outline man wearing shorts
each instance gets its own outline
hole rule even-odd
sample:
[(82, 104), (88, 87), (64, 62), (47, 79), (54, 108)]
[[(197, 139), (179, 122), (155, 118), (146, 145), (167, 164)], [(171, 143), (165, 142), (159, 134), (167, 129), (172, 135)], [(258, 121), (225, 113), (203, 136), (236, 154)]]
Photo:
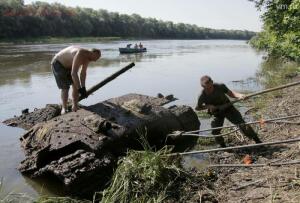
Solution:
[[(78, 107), (79, 93), (83, 98), (87, 98), (87, 94), (85, 85), (86, 77), (86, 72), (88, 65), (91, 61), (97, 61), (101, 56), (101, 51), (98, 49), (93, 49), (89, 50), (74, 46), (70, 46), (58, 52), (53, 58), (51, 62), (51, 66), (58, 88), (61, 89), (62, 110), (61, 112), (62, 114), (66, 113), (67, 109), (68, 94), (70, 86), (72, 85), (72, 111), (77, 111)], [(79, 68), (80, 70), (80, 76), (78, 76)]]

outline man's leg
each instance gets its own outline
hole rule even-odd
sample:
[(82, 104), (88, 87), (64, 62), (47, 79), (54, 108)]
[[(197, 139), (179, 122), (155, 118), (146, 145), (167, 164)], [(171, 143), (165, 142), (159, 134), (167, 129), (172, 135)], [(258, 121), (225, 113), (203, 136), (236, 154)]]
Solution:
[(252, 139), (257, 143), (261, 143), (261, 141), (258, 137), (257, 134), (250, 125), (243, 125), (245, 123), (244, 119), (243, 119), (241, 114), (236, 108), (232, 107), (233, 108), (228, 109), (225, 116), (226, 116), (227, 119), (234, 124), (243, 124), (238, 126), (240, 127), (239, 128), (243, 134), (244, 135), (251, 139)]
[[(215, 116), (212, 121), (211, 124), (211, 126), (212, 128), (219, 127), (223, 126), (224, 121), (224, 117), (220, 116)], [(215, 137), (215, 141), (222, 147), (226, 147), (225, 142), (223, 137), (219, 136), (220, 137)], [(221, 129), (217, 129), (219, 130), (212, 130), (212, 134), (215, 135), (219, 135), (221, 131)]]
[(61, 114), (63, 114), (67, 112), (67, 108), (68, 96), (69, 89), (61, 89), (61, 93), (62, 107)]
[(74, 85), (73, 83), (72, 86), (72, 94), (73, 100), (72, 111), (76, 112), (78, 109), (78, 103), (79, 95), (78, 90)]

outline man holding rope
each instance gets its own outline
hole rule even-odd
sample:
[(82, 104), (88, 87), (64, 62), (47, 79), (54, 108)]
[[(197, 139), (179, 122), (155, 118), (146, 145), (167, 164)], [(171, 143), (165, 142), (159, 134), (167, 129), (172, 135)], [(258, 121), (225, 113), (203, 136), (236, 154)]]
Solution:
[[(242, 133), (249, 138), (254, 140), (257, 143), (261, 143), (261, 141), (258, 137), (256, 133), (251, 126), (247, 125), (243, 125), (245, 122), (242, 117), (241, 113), (231, 104), (229, 99), (226, 95), (233, 98), (242, 99), (246, 96), (245, 95), (229, 90), (225, 84), (220, 84), (214, 83), (210, 76), (205, 76), (201, 77), (200, 81), (203, 88), (201, 95), (199, 96), (197, 105), (195, 109), (199, 111), (199, 110), (208, 109), (208, 113), (214, 116), (214, 117), (211, 123), (211, 128), (219, 127), (223, 126), (225, 118), (234, 124), (237, 124)], [(216, 142), (222, 147), (226, 147), (223, 137), (219, 136), (215, 138)], [(219, 135), (222, 129), (211, 130), (213, 135)]]

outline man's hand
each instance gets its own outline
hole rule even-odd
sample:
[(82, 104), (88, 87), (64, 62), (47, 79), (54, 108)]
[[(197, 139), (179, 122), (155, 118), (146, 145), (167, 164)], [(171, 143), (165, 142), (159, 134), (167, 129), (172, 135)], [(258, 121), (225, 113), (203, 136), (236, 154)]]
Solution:
[(217, 107), (213, 105), (206, 105), (206, 108), (211, 112), (213, 112), (217, 110)]
[(81, 89), (80, 87), (78, 91), (80, 95), (80, 97), (85, 98), (87, 98), (88, 97), (87, 92), (85, 87), (81, 87)]
[(238, 94), (238, 95), (237, 99), (242, 100), (243, 100), (247, 97), (246, 96), (245, 94), (240, 94), (242, 93)]
[(228, 94), (230, 97), (235, 98), (239, 100), (243, 100), (247, 98), (247, 95), (243, 94), (233, 91), (229, 91)]

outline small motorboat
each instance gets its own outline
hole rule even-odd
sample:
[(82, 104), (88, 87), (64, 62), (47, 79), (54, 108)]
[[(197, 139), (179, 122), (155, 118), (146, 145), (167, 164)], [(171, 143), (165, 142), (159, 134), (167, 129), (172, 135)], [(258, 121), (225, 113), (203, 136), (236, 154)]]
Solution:
[(124, 48), (119, 48), (119, 52), (122, 54), (131, 53), (140, 53), (145, 52), (148, 50), (145, 48), (133, 48), (128, 47)]

